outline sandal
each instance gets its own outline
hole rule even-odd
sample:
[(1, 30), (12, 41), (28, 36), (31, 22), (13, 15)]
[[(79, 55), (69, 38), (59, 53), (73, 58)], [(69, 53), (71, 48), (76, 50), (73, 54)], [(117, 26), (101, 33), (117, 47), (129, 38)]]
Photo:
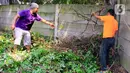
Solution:
[(100, 72), (96, 72), (99, 73), (108, 73), (108, 71), (98, 71)]

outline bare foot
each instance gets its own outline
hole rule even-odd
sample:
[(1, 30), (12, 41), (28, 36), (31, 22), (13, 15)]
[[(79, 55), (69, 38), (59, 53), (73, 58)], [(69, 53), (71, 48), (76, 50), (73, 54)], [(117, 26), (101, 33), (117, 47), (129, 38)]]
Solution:
[(30, 50), (27, 50), (28, 53), (30, 53)]
[(13, 52), (14, 55), (17, 51), (17, 49), (14, 49)]
[(99, 71), (101, 72), (96, 72), (99, 73), (108, 73), (108, 71)]

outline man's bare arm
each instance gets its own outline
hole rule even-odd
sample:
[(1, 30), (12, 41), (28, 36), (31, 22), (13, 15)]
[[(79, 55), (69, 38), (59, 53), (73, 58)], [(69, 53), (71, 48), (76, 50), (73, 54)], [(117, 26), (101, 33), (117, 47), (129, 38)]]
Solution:
[(44, 19), (41, 19), (41, 22), (45, 23), (49, 25), (54, 28), (54, 24)]
[(17, 14), (14, 18), (12, 22), (11, 29), (14, 30), (15, 28), (16, 20), (17, 22), (18, 18), (20, 18), (19, 14)]
[(92, 15), (99, 19), (100, 19), (100, 15), (99, 17), (96, 13), (92, 13)]

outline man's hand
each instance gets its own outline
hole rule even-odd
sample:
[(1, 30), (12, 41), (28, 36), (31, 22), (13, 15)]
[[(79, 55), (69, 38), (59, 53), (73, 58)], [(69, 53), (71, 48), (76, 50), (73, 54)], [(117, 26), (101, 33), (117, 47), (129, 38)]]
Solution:
[(45, 23), (51, 26), (52, 29), (55, 27), (53, 23), (49, 22), (46, 20), (42, 18), (41, 22)]
[(95, 14), (95, 12), (92, 12), (93, 17)]
[(55, 28), (54, 24), (52, 22), (50, 25), (52, 29)]
[(11, 29), (14, 30), (15, 29), (15, 25), (13, 24), (12, 23)]
[(100, 15), (99, 17), (94, 11), (92, 14), (92, 15), (99, 19), (100, 19)]

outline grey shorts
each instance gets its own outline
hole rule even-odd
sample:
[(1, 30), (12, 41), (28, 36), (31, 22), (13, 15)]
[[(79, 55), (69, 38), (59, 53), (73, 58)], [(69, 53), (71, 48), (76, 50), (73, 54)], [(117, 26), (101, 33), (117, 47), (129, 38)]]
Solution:
[(23, 42), (24, 46), (29, 45), (31, 45), (31, 38), (30, 31), (24, 30), (16, 27), (14, 31), (14, 35), (15, 39), (14, 44), (16, 45), (20, 45), (21, 43), (22, 38), (23, 38)]

